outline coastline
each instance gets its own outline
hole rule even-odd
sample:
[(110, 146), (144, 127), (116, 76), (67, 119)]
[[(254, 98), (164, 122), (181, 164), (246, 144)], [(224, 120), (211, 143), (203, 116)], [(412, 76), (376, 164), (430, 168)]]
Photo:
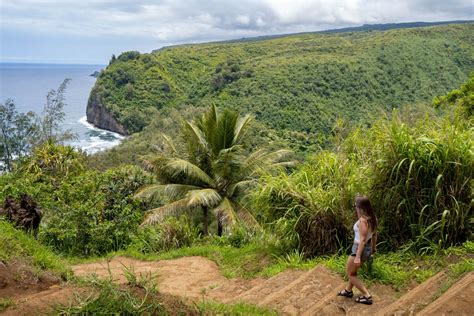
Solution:
[(94, 154), (98, 152), (112, 148), (120, 144), (127, 137), (120, 134), (99, 128), (88, 122), (87, 123), (87, 118), (85, 115), (77, 121), (89, 131), (85, 132), (89, 139), (80, 139), (76, 141), (71, 142), (70, 144), (83, 150), (89, 154)]

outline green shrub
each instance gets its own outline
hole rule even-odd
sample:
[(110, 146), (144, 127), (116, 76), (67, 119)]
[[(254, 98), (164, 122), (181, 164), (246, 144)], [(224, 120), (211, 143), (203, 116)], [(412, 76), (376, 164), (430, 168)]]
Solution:
[(32, 155), (26, 159), (24, 163), (20, 165), (19, 172), (23, 175), (31, 175), (38, 182), (48, 182), (55, 186), (57, 186), (63, 179), (80, 174), (85, 168), (85, 155), (81, 152), (79, 152), (69, 145), (65, 146), (59, 145), (51, 141), (49, 141), (42, 145), (35, 148)]
[(126, 62), (126, 61), (139, 59), (140, 55), (141, 54), (137, 51), (128, 51), (120, 54), (116, 59), (119, 61)]
[(137, 167), (127, 166), (109, 170), (103, 174), (92, 172), (84, 173), (63, 183), (55, 195), (62, 199), (62, 203), (55, 203), (52, 208), (47, 210), (47, 215), (45, 219), (45, 223), (41, 229), (39, 237), (43, 242), (64, 253), (84, 256), (99, 255), (125, 248), (130, 243), (143, 217), (143, 209), (140, 202), (133, 200), (132, 196), (137, 189), (146, 183), (148, 177), (143, 170)]
[(474, 114), (474, 72), (472, 72), (469, 77), (468, 81), (461, 86), (460, 89), (456, 89), (449, 92), (446, 95), (437, 97), (434, 98), (432, 103), (435, 108), (445, 109), (448, 107), (455, 107), (460, 114), (469, 119), (472, 119)]
[(132, 249), (145, 254), (157, 253), (173, 249), (189, 246), (199, 238), (199, 231), (191, 222), (188, 217), (184, 215), (178, 218), (174, 217), (167, 218), (163, 223), (150, 226), (146, 226), (140, 229), (135, 237), (131, 246)]
[(85, 164), (85, 156), (71, 147), (58, 145), (51, 143), (47, 143), (34, 150), (33, 155), (24, 161), (15, 172), (6, 174), (0, 176), (0, 197), (2, 201), (9, 195), (17, 198), (24, 193), (29, 194), (42, 210), (43, 216), (38, 237), (43, 242), (63, 254), (87, 256), (92, 255), (99, 255), (124, 248), (129, 244), (143, 218), (143, 204), (131, 198), (137, 189), (150, 181), (150, 176), (140, 168), (135, 166), (127, 166), (111, 169), (104, 173), (96, 171), (86, 171)]
[(238, 248), (247, 245), (252, 242), (256, 240), (258, 235), (262, 233), (261, 231), (257, 231), (249, 227), (249, 228), (243, 226), (239, 226), (232, 229), (229, 233), (222, 236), (213, 235), (213, 240), (216, 244), (221, 245), (229, 245)]

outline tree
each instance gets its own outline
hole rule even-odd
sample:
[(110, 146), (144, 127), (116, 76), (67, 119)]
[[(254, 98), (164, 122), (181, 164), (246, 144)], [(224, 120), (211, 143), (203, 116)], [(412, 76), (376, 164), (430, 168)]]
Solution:
[(114, 64), (112, 63), (116, 62), (116, 58), (115, 54), (112, 54), (111, 58), (109, 62), (109, 65)]
[(49, 140), (52, 140), (56, 142), (61, 142), (73, 139), (77, 136), (69, 130), (62, 131), (61, 126), (65, 119), (64, 105), (66, 105), (65, 100), (65, 94), (67, 86), (71, 79), (67, 78), (60, 84), (57, 90), (51, 90), (46, 97), (46, 103), (43, 109), (43, 116), (40, 125), (41, 126), (40, 143), (43, 143)]
[(33, 112), (30, 111), (26, 113), (18, 113), (15, 122), (16, 129), (14, 139), (14, 152), (17, 157), (21, 158), (27, 155), (31, 152), (33, 145), (32, 141), (38, 136), (39, 129), (37, 123), (37, 115)]
[(8, 99), (5, 103), (5, 105), (0, 105), (0, 125), (2, 140), (1, 145), (2, 161), (4, 165), (3, 168), (9, 171), (11, 170), (12, 156), (13, 147), (14, 119), (16, 115), (16, 111), (15, 106), (12, 100)]
[(2, 170), (11, 171), (12, 165), (14, 159), (21, 158), (30, 152), (32, 147), (32, 140), (36, 137), (38, 130), (38, 126), (36, 123), (37, 117), (33, 112), (23, 113), (18, 113), (13, 100), (7, 98), (5, 104), (0, 104), (0, 130), (1, 134), (0, 145), (0, 152), (3, 165), (1, 168)]
[(61, 123), (63, 123), (65, 118), (64, 108), (65, 104), (65, 92), (70, 79), (65, 79), (57, 90), (51, 90), (47, 95), (42, 117), (38, 117), (34, 112), (19, 113), (12, 99), (7, 99), (5, 104), (0, 104), (0, 159), (2, 163), (0, 170), (12, 171), (12, 162), (29, 154), (36, 145), (51, 142), (55, 142), (59, 143), (73, 139), (77, 136), (69, 130), (61, 131)]
[(145, 225), (158, 223), (168, 216), (194, 210), (201, 210), (203, 215), (203, 234), (208, 235), (209, 211), (213, 212), (217, 219), (218, 229), (218, 236), (223, 233), (224, 226), (232, 226), (239, 223), (246, 225), (258, 225), (252, 214), (240, 202), (249, 187), (255, 184), (261, 172), (284, 166), (288, 166), (294, 163), (286, 159), (291, 152), (287, 150), (282, 150), (271, 152), (261, 149), (247, 154), (245, 147), (245, 136), (252, 120), (251, 116), (239, 117), (238, 112), (227, 110), (218, 113), (214, 106), (195, 122), (184, 122), (182, 129), (182, 150), (178, 149), (169, 138), (165, 136), (166, 143), (170, 149), (172, 157), (167, 154), (159, 154), (148, 162), (152, 169), (157, 172), (160, 183), (143, 188), (136, 196), (141, 197), (149, 197), (159, 194), (166, 196), (171, 202), (163, 206), (149, 211), (144, 221)]

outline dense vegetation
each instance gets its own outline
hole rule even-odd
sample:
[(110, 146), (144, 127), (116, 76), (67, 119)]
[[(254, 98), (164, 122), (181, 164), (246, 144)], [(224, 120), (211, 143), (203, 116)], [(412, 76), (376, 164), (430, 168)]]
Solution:
[[(350, 244), (350, 228), (353, 220), (352, 199), (356, 193), (368, 192), (381, 221), (380, 236), (382, 249), (393, 250), (403, 247), (417, 251), (430, 252), (460, 243), (472, 237), (472, 176), (474, 172), (472, 115), (474, 74), (470, 78), (460, 89), (434, 99), (434, 106), (407, 107), (367, 126), (351, 128), (342, 122), (334, 129), (331, 148), (314, 154), (293, 171), (284, 168), (278, 175), (261, 173), (287, 151), (268, 153), (261, 149), (249, 154), (241, 142), (249, 118), (240, 118), (232, 111), (212, 108), (199, 119), (182, 125), (182, 138), (177, 138), (180, 143), (173, 144), (169, 138), (164, 138), (161, 153), (147, 158), (147, 172), (139, 166), (124, 166), (109, 169), (105, 172), (87, 169), (86, 156), (70, 147), (57, 145), (50, 141), (36, 148), (31, 156), (21, 161), (15, 170), (0, 177), (0, 198), (11, 196), (17, 197), (24, 193), (31, 195), (46, 212), (38, 239), (62, 253), (82, 256), (99, 255), (129, 247), (148, 253), (192, 244), (200, 239), (200, 234), (206, 235), (208, 222), (206, 218), (209, 210), (214, 210), (215, 219), (211, 230), (221, 236), (224, 224), (239, 220), (244, 226), (228, 226), (232, 236), (223, 237), (226, 243), (241, 246), (253, 241), (256, 234), (261, 236), (260, 240), (274, 252), (282, 254), (298, 251), (306, 256), (335, 253)], [(139, 189), (146, 193), (159, 193), (154, 200), (145, 203), (134, 198)], [(147, 222), (157, 225), (147, 229), (140, 229), (145, 210), (157, 208)], [(267, 233), (260, 235), (249, 224), (249, 218), (255, 218)], [(191, 216), (164, 221), (163, 215), (184, 214)]]
[(36, 148), (31, 157), (24, 161), (21, 167), (10, 173), (0, 176), (0, 195), (3, 201), (7, 196), (19, 197), (23, 193), (30, 194), (43, 210), (44, 216), (38, 238), (45, 244), (62, 253), (70, 255), (98, 255), (120, 249), (129, 244), (143, 217), (143, 205), (131, 198), (137, 189), (148, 182), (149, 176), (140, 168), (132, 166), (125, 166), (102, 173), (85, 169), (85, 155), (77, 152), (72, 147), (57, 145), (50, 142)]
[[(328, 143), (328, 137), (338, 117), (354, 122), (370, 122), (372, 117), (403, 105), (426, 101), (457, 86), (466, 79), (470, 70), (474, 68), (472, 24), (464, 24), (385, 31), (359, 32), (336, 34), (306, 34), (261, 41), (191, 45), (160, 50), (150, 54), (127, 52), (112, 60), (109, 66), (101, 73), (90, 97), (97, 99), (131, 132), (141, 131), (153, 121), (163, 119), (156, 115), (181, 106), (199, 106), (211, 104), (227, 107), (246, 113), (253, 113), (264, 129), (286, 140), (296, 151), (304, 151)], [(159, 120), (154, 126), (160, 128)]]

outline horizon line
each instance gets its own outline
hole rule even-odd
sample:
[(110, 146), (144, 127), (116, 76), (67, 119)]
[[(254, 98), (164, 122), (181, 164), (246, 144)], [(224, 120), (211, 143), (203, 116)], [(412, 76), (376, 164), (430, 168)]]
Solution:
[(84, 66), (107, 66), (108, 63), (102, 63), (104, 64), (98, 63), (85, 63), (75, 62), (77, 63), (71, 62), (62, 63), (60, 62), (52, 62), (32, 61), (4, 61), (0, 60), (0, 64), (20, 64), (27, 65), (25, 64), (32, 65), (68, 65), (75, 66), (79, 65)]

